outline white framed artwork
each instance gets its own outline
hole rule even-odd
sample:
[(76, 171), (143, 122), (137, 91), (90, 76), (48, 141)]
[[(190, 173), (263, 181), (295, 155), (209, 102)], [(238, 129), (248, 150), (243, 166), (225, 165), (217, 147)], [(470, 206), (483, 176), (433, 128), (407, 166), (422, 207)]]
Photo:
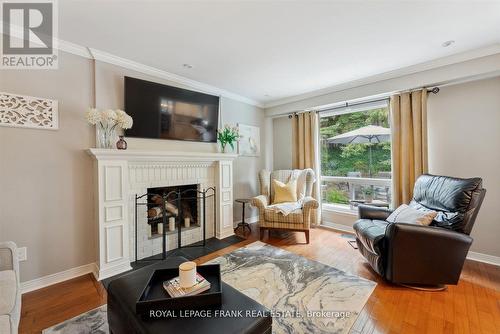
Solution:
[(260, 128), (258, 127), (242, 124), (238, 124), (238, 128), (240, 137), (238, 143), (238, 151), (239, 155), (244, 156), (260, 156)]
[(56, 130), (58, 129), (58, 101), (43, 98), (20, 95), (2, 92), (0, 92), (0, 126), (17, 127)]

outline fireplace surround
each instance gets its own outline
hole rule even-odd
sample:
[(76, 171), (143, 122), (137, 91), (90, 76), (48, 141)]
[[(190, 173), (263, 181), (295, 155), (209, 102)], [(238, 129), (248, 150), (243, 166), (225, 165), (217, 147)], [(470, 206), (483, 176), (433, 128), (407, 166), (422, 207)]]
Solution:
[[(96, 279), (100, 280), (131, 269), (130, 263), (135, 261), (135, 242), (134, 211), (135, 196), (144, 194), (151, 188), (196, 184), (200, 189), (215, 187), (216, 192), (215, 222), (207, 222), (207, 238), (214, 236), (219, 239), (233, 235), (233, 160), (238, 156), (234, 154), (189, 152), (130, 150), (121, 151), (110, 149), (90, 149), (86, 151), (94, 159), (95, 217), (95, 232), (97, 243)], [(162, 247), (162, 238), (153, 238), (151, 242), (145, 243), (140, 250), (139, 258), (161, 253)], [(214, 217), (213, 212), (207, 211), (207, 217)], [(193, 240), (183, 240), (184, 245)]]

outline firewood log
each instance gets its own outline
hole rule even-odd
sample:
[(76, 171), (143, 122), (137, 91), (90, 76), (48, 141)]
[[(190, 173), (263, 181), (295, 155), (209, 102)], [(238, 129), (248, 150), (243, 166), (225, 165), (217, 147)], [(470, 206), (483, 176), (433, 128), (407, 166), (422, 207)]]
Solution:
[(172, 204), (168, 202), (165, 202), (165, 207), (167, 211), (176, 216), (178, 215), (178, 211), (177, 207)]
[(147, 215), (148, 213), (148, 218), (154, 218), (162, 215), (162, 211), (161, 207), (155, 207), (148, 209)]

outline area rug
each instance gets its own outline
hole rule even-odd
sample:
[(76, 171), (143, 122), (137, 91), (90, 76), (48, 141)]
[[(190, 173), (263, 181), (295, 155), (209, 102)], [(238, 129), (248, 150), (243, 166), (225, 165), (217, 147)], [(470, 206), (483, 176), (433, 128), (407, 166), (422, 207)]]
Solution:
[(260, 242), (256, 242), (208, 262), (221, 264), (222, 279), (228, 284), (270, 309), (273, 315), (273, 333), (347, 333), (350, 329), (375, 287), (376, 283), (344, 272), (335, 268)]
[[(273, 313), (273, 333), (348, 333), (353, 324), (377, 283), (347, 273), (327, 265), (307, 259), (296, 254), (259, 242), (255, 242), (251, 244), (208, 262), (221, 264), (222, 279), (228, 284), (265, 306)], [(109, 334), (105, 305), (42, 331), (43, 334)]]
[(100, 307), (84, 313), (42, 331), (42, 334), (109, 334), (109, 331), (107, 319), (107, 304)]

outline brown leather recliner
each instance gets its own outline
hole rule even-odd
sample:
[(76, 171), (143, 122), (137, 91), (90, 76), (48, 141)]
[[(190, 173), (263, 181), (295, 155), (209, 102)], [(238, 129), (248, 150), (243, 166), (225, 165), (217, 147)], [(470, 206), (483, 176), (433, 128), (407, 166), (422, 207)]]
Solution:
[(418, 285), (432, 285), (457, 284), (468, 251), (473, 240), (469, 235), (471, 231), (486, 192), (482, 185), (482, 178), (463, 179), (444, 176), (426, 175), (419, 176), (415, 183), (413, 198), (408, 205), (419, 210), (433, 210), (439, 212), (430, 226), (426, 226), (404, 223), (390, 223), (386, 221), (392, 210), (364, 205), (359, 206), (359, 219), (353, 226), (359, 251), (368, 261), (375, 271), (389, 281), (397, 284)]

